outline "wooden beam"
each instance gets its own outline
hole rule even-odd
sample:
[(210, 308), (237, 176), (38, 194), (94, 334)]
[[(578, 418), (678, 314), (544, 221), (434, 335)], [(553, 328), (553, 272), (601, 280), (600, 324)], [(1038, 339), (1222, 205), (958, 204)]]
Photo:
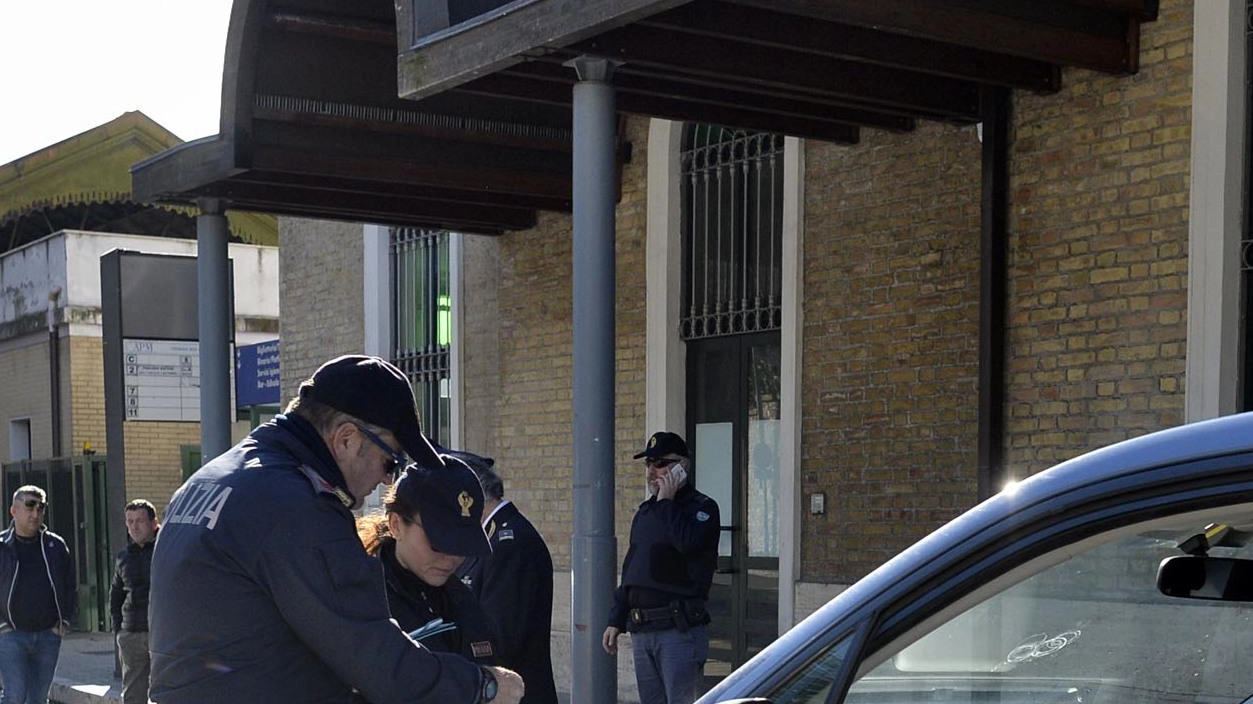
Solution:
[(258, 147), (250, 167), (261, 170), (311, 174), (333, 174), (356, 179), (386, 181), (414, 185), (561, 199), (569, 199), (571, 187), (568, 162), (562, 171), (551, 171), (538, 165), (493, 163), (490, 159), (484, 160), (477, 150), (467, 151), (452, 144), (441, 144), (419, 152), (397, 152), (388, 156), (376, 153), (354, 153), (349, 150), (333, 153), (318, 148), (298, 149), (270, 146)]
[(240, 183), (287, 186), (312, 191), (327, 190), (345, 193), (356, 193), (412, 197), (429, 200), (453, 202), (472, 205), (482, 204), (512, 208), (535, 209), (562, 212), (571, 212), (571, 200), (568, 196), (564, 199), (525, 194), (507, 194), (425, 185), (421, 186), (420, 193), (415, 196), (415, 185), (397, 182), (344, 178), (337, 175), (309, 174), (255, 170), (242, 173), (231, 178), (232, 183)]
[[(620, 111), (670, 119), (712, 123), (787, 134), (846, 144), (856, 143), (860, 136), (856, 126), (847, 122), (825, 118), (817, 114), (798, 113), (792, 114), (751, 104), (729, 105), (725, 101), (707, 102), (694, 100), (687, 94), (673, 96), (627, 88), (621, 84), (627, 77), (620, 74), (615, 77), (617, 107)], [(456, 90), (489, 92), (496, 95), (507, 94), (519, 99), (560, 100), (569, 95), (570, 87), (559, 82), (538, 77), (517, 74), (512, 70), (483, 78), (462, 86)]]
[[(757, 86), (751, 91), (660, 71), (647, 71), (633, 65), (623, 65), (615, 72), (614, 85), (619, 94), (629, 94), (644, 99), (652, 97), (687, 100), (712, 107), (756, 110), (764, 113), (812, 119), (899, 132), (914, 130), (916, 122), (912, 117), (887, 111), (869, 109), (833, 99), (810, 95), (801, 96), (778, 89)], [(467, 84), (458, 89), (527, 101), (534, 100), (569, 106), (574, 76), (572, 69), (546, 60), (526, 63)]]
[[(401, 52), (398, 58), (398, 93), (402, 98), (419, 99), (516, 64), (525, 57), (568, 45), (689, 1), (685, 0), (521, 0), (476, 19), (424, 37), (418, 37), (412, 47)], [(397, 15), (411, 13), (415, 0), (398, 0)]]
[(397, 218), (420, 217), (489, 226), (495, 229), (518, 230), (534, 226), (536, 215), (534, 210), (478, 204), (465, 204), (422, 197), (420, 193), (405, 195), (354, 191), (346, 192), (327, 188), (315, 189), (271, 183), (239, 182), (228, 180), (213, 185), (213, 195), (227, 199), (235, 206), (269, 212), (281, 209), (309, 214), (332, 214), (341, 219), (371, 220), (371, 216), (387, 214)]
[(1134, 73), (1139, 63), (1127, 40), (1129, 18), (1109, 13), (1095, 15), (1090, 7), (1084, 19), (1105, 19), (1099, 26), (1077, 22), (1067, 14), (1086, 8), (1049, 2), (998, 0), (724, 0), (730, 3), (777, 12), (857, 25), (883, 31), (1023, 57), (1066, 66), (1075, 66), (1115, 74)]
[(844, 24), (710, 0), (695, 2), (637, 22), (641, 26), (706, 36), (719, 40), (744, 43), (778, 49), (801, 51), (827, 57), (868, 63), (891, 68), (904, 69), (982, 83), (1042, 92), (1054, 92), (1060, 88), (1060, 72), (1056, 66), (1048, 63)]
[(904, 71), (795, 51), (748, 45), (729, 46), (725, 41), (666, 30), (634, 26), (608, 32), (590, 40), (574, 44), (568, 49), (619, 59), (633, 66), (663, 70), (674, 74), (715, 78), (729, 86), (749, 89), (754, 86), (786, 88), (799, 94), (849, 98), (867, 104), (887, 106), (950, 116), (955, 119), (978, 119), (978, 88), (974, 83)]

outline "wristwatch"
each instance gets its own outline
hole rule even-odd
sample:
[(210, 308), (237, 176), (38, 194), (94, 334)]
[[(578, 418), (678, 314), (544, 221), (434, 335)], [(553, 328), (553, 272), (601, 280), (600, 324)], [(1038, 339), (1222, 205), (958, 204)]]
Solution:
[(480, 666), (480, 689), (478, 698), (475, 704), (486, 704), (493, 701), (497, 697), (498, 687), (497, 681), (491, 670), (485, 666)]

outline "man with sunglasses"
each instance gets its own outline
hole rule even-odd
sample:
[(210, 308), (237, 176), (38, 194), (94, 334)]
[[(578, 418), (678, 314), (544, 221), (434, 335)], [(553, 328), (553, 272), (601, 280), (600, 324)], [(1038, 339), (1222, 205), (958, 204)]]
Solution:
[(305, 381), (283, 414), (254, 430), (244, 441), (199, 469), (171, 498), (153, 556), (150, 601), (151, 699), (162, 704), (201, 702), (305, 702), (394, 704), (448, 702), (517, 704), (523, 693), (521, 677), (506, 669), (480, 666), (454, 654), (432, 652), (415, 644), (389, 617), (382, 571), (366, 554), (357, 535), (352, 510), (360, 507), (368, 494), (406, 464), (406, 457), (436, 471), (445, 465), (422, 434), (411, 387), (401, 371), (381, 358), (351, 355), (330, 360)]
[(62, 639), (76, 613), (77, 605), (76, 581), (73, 563), (64, 539), (45, 528), (46, 493), (37, 486), (27, 485), (16, 489), (9, 512), (13, 520), (9, 528), (0, 533), (0, 588), (3, 592), (3, 600), (0, 604), (0, 680), (4, 687), (0, 699), (0, 704), (45, 704), (55, 671)]
[(691, 461), (687, 445), (680, 435), (663, 431), (652, 434), (645, 448), (634, 459), (644, 459), (649, 497), (639, 507), (632, 522), (629, 548), (623, 563), (622, 576), (602, 639), (603, 649), (613, 656), (618, 652), (617, 640), (623, 630), (630, 632), (636, 678), (641, 704), (691, 704), (700, 690), (703, 667), (708, 655), (708, 635), (704, 626), (711, 621), (706, 606), (716, 564), (720, 525), (717, 502), (693, 488), (689, 474)]

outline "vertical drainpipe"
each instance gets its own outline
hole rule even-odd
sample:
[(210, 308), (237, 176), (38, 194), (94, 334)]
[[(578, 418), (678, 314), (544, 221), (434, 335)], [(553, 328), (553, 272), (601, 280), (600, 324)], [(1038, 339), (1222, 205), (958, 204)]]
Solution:
[(60, 457), (62, 452), (61, 393), (59, 338), (57, 319), (57, 305), (62, 291), (61, 287), (53, 287), (48, 296), (48, 304), (46, 320), (49, 337), (49, 359), (51, 434), (51, 457)]
[(981, 244), (978, 398), (978, 498), (982, 500), (998, 492), (1006, 480), (1004, 455), (1005, 427), (1007, 284), (1008, 273), (1007, 256), (1009, 194), (1008, 184), (1009, 138), (1011, 95), (1009, 88), (985, 87), (981, 90), (982, 146)]
[(570, 62), (579, 77), (573, 89), (573, 432), (573, 508), (571, 620), (572, 701), (589, 704), (614, 704), (617, 700), (617, 659), (604, 654), (600, 639), (606, 624), (616, 577), (614, 424), (615, 300), (616, 105), (612, 78), (614, 63), (602, 58), (580, 57)]

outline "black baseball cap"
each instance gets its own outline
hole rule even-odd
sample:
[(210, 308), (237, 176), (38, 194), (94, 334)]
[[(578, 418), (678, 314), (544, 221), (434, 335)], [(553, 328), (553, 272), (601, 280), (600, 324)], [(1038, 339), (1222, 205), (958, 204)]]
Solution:
[(672, 454), (690, 458), (687, 445), (682, 437), (674, 433), (663, 431), (652, 434), (644, 450), (634, 456), (634, 459), (661, 457)]
[(491, 470), (494, 465), (494, 458), (479, 455), (468, 451), (448, 449), (438, 444), (434, 444), (434, 448), (443, 456), (450, 456), (465, 463), (477, 474), (484, 470)]
[(301, 383), (298, 394), (301, 399), (309, 398), (391, 432), (412, 461), (426, 466), (441, 467), (445, 464), (422, 433), (412, 389), (408, 380), (398, 368), (379, 357), (359, 355), (345, 355), (326, 362), (308, 379)]
[(484, 502), (482, 490), (474, 473), (466, 464), (454, 457), (448, 457), (444, 467), (432, 467), (416, 464), (409, 465), (396, 481), (394, 488), (396, 499), (418, 511), (423, 529), (432, 547), (442, 553), (459, 556), (487, 555), (491, 553), (490, 545), (481, 525)]

